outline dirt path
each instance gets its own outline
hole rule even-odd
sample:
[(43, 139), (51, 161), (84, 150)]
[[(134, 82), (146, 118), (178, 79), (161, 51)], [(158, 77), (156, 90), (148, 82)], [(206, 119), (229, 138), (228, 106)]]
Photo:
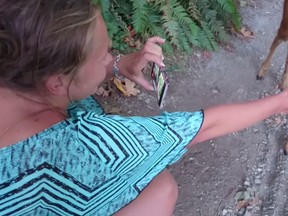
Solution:
[[(175, 216), (212, 216), (221, 215), (288, 216), (288, 202), (287, 198), (288, 186), (287, 182), (288, 160), (283, 154), (281, 146), (286, 136), (287, 127), (285, 116), (279, 115), (246, 130), (196, 146), (183, 160), (171, 169), (179, 182), (180, 194)], [(280, 80), (284, 64), (286, 52), (285, 44), (279, 47), (274, 57), (270, 72), (264, 81), (256, 82), (255, 77), (261, 63), (269, 48), (280, 21), (282, 13), (282, 1), (272, 0), (256, 1), (255, 7), (247, 7), (242, 10), (244, 22), (256, 33), (256, 39), (244, 41), (233, 38), (232, 43), (235, 48), (232, 52), (222, 50), (214, 54), (210, 60), (196, 60), (192, 56), (188, 73), (176, 79), (185, 89), (174, 86), (171, 109), (180, 108), (186, 110), (204, 107), (222, 102), (238, 101), (259, 98), (265, 95), (277, 92), (277, 84)]]
[[(284, 115), (278, 115), (243, 131), (197, 145), (180, 161), (170, 169), (179, 183), (180, 192), (179, 199), (175, 212), (175, 216), (288, 216), (288, 201), (287, 197), (288, 187), (287, 179), (288, 171), (288, 158), (283, 155), (281, 146), (286, 138), (288, 139), (286, 119)], [(243, 18), (243, 23), (251, 28), (256, 34), (256, 38), (252, 40), (240, 40), (236, 38), (231, 38), (231, 43), (235, 49), (231, 52), (222, 49), (215, 53), (208, 59), (203, 57), (201, 52), (178, 60), (184, 62), (188, 58), (188, 63), (181, 71), (170, 74), (171, 83), (165, 111), (188, 111), (197, 110), (215, 104), (260, 98), (268, 94), (272, 94), (278, 92), (277, 85), (280, 80), (283, 70), (286, 52), (286, 47), (283, 43), (278, 49), (273, 59), (273, 64), (266, 79), (260, 82), (256, 82), (256, 74), (264, 57), (266, 56), (279, 24), (282, 13), (282, 0), (254, 0), (255, 5), (242, 8)], [(121, 107), (122, 111), (129, 114), (152, 115), (158, 114), (159, 110), (156, 104), (155, 95), (142, 92), (137, 99), (123, 97), (113, 102), (116, 107)]]

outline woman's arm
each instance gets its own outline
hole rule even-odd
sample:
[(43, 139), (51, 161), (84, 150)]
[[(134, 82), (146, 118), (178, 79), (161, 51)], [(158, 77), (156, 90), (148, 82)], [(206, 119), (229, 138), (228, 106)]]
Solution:
[(288, 90), (276, 95), (253, 101), (235, 104), (231, 104), (221, 105), (205, 109), (204, 112), (204, 121), (201, 129), (196, 137), (192, 141), (190, 145), (208, 140), (217, 137), (233, 132), (241, 130), (267, 118), (274, 114), (283, 112), (287, 112), (288, 104)]

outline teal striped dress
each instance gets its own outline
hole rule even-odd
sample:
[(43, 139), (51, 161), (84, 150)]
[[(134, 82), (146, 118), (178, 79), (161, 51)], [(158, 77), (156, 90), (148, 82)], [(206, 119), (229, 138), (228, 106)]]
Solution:
[(150, 117), (126, 117), (105, 114), (98, 103), (91, 97), (73, 104), (69, 107), (70, 118), (58, 123), (51, 127), (21, 142), (0, 149), (0, 215), (50, 216), (59, 215), (91, 215), (104, 216), (111, 215), (134, 200), (153, 178), (169, 165), (178, 160), (186, 151), (186, 146), (195, 136), (200, 129), (203, 121), (203, 112), (186, 112), (164, 113), (160, 116)]

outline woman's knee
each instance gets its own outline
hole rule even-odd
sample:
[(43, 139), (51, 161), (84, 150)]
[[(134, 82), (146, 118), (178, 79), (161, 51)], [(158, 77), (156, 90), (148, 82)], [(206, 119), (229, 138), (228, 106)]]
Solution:
[(162, 179), (160, 181), (161, 186), (163, 191), (162, 195), (166, 197), (166, 198), (169, 197), (173, 203), (173, 200), (175, 203), (178, 197), (178, 186), (176, 181), (169, 171), (168, 170), (164, 170), (160, 175), (163, 175)]
[(168, 170), (164, 170), (164, 171), (154, 178), (150, 183), (140, 194), (137, 198), (128, 205), (116, 213), (114, 216), (132, 216), (136, 215), (141, 216), (145, 216), (149, 215), (154, 216), (163, 216), (172, 215), (174, 210), (175, 205), (178, 197), (178, 188), (177, 184), (175, 180)]

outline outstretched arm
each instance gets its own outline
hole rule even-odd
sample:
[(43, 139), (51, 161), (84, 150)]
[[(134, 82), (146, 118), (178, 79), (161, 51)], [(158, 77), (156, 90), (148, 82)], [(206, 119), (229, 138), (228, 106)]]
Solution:
[(274, 114), (288, 111), (288, 90), (276, 95), (253, 101), (235, 104), (231, 104), (221, 105), (205, 109), (204, 112), (204, 121), (201, 129), (196, 137), (192, 141), (190, 144), (191, 145), (224, 135), (233, 132), (241, 130), (267, 118)]

